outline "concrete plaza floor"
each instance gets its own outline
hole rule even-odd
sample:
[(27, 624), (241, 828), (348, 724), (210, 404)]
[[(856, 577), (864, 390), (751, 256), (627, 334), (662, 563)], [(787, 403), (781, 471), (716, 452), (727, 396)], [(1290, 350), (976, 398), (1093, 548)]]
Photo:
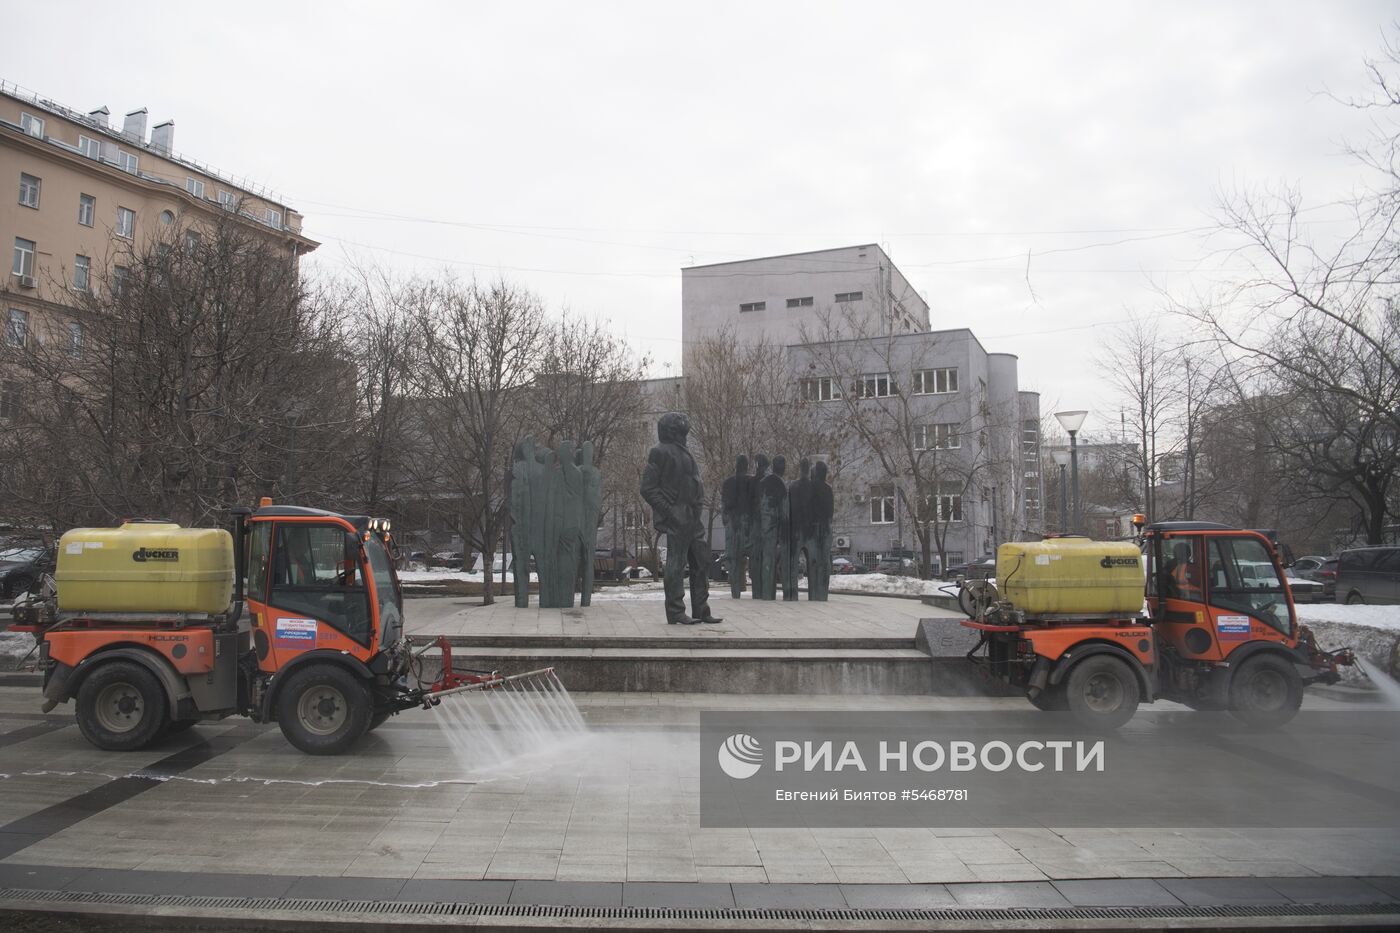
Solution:
[(1136, 878), (1274, 878), (1400, 876), (1400, 839), (1390, 830), (1102, 829), (704, 829), (699, 822), (697, 727), (699, 709), (985, 709), (1022, 700), (927, 698), (747, 697), (728, 695), (596, 694), (577, 697), (591, 732), (566, 746), (505, 763), (457, 761), (433, 711), (411, 711), (396, 717), (342, 758), (309, 757), (290, 748), (278, 730), (237, 720), (198, 728), (148, 751), (123, 755), (100, 752), (83, 741), (66, 707), (40, 717), (36, 686), (5, 686), (0, 698), (0, 865), (367, 879), (363, 884), (451, 879), (600, 883), (635, 882), (912, 885)]

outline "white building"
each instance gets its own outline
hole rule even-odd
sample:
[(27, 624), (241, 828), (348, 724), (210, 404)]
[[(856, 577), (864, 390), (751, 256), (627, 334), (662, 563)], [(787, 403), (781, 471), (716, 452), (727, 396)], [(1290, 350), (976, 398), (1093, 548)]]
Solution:
[[(792, 377), (821, 420), (837, 425), (868, 404), (875, 413), (883, 398), (898, 400), (899, 416), (889, 420), (912, 432), (918, 457), (941, 457), (954, 479), (937, 484), (936, 501), (925, 505), (944, 519), (948, 564), (976, 558), (1002, 542), (1038, 534), (1043, 526), (1039, 394), (1019, 390), (1016, 356), (988, 351), (968, 328), (929, 330), (929, 306), (879, 246), (865, 245), (682, 269), (682, 333), (688, 346), (727, 327), (743, 345), (764, 341), (786, 348)], [(855, 441), (830, 454), (836, 509), (834, 533), (838, 553), (870, 563), (880, 556), (918, 549), (906, 496), (909, 479), (891, 477), (867, 446)], [(647, 388), (658, 412), (676, 395), (674, 380), (657, 380)], [(718, 522), (713, 548), (723, 547)]]

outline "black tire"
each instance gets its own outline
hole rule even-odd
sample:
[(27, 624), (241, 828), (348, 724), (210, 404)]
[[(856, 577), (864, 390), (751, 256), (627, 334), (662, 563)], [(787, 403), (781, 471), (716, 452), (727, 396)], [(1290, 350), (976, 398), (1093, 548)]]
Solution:
[(375, 712), (369, 722), (366, 732), (372, 732), (384, 723), (393, 715), (392, 711)]
[(85, 678), (77, 694), (76, 717), (81, 732), (94, 746), (107, 751), (131, 751), (143, 748), (163, 735), (168, 721), (168, 699), (162, 683), (150, 670), (136, 662), (115, 660), (102, 664)]
[(187, 731), (201, 721), (197, 719), (181, 719), (179, 720), (171, 720), (168, 724), (166, 731), (166, 735), (176, 735)]
[(278, 721), (284, 735), (291, 744), (306, 753), (316, 755), (334, 755), (344, 752), (367, 731), (373, 711), (370, 692), (362, 682), (347, 670), (335, 664), (318, 663), (308, 665), (292, 673), (278, 694), (276, 703)]
[(1360, 593), (1354, 592), (1348, 595), (1346, 602), (1349, 605), (1357, 605), (1364, 604), (1364, 598)]
[(1127, 723), (1135, 713), (1140, 701), (1140, 687), (1135, 674), (1129, 665), (1118, 657), (1097, 653), (1074, 665), (1064, 683), (1068, 709), (1082, 726), (1097, 731), (1112, 731)]
[(1065, 685), (1062, 683), (1058, 685), (1048, 685), (1034, 697), (1028, 696), (1028, 700), (1038, 709), (1043, 711), (1060, 712), (1068, 710), (1068, 699)]
[(1255, 728), (1266, 729), (1276, 728), (1290, 721), (1296, 714), (1302, 702), (1304, 684), (1293, 663), (1285, 658), (1271, 652), (1256, 655), (1247, 659), (1236, 669), (1229, 686), (1229, 710), (1234, 717)]

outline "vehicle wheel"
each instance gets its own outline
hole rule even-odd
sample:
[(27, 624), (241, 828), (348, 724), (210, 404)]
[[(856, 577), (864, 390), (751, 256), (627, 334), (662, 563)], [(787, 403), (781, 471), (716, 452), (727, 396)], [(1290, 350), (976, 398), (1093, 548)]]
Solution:
[(292, 745), (309, 754), (330, 755), (342, 753), (367, 731), (372, 714), (372, 703), (369, 691), (353, 674), (338, 665), (319, 663), (294, 671), (277, 696), (277, 716), (282, 733)]
[(1241, 664), (1230, 681), (1229, 692), (1229, 708), (1232, 715), (1249, 725), (1265, 729), (1281, 726), (1292, 719), (1301, 705), (1304, 686), (1302, 680), (1293, 664), (1287, 659), (1271, 653), (1265, 653), (1249, 658)]
[(1119, 728), (1133, 717), (1140, 700), (1140, 689), (1134, 672), (1124, 661), (1109, 655), (1100, 654), (1091, 656), (1075, 665), (1070, 671), (1065, 683), (1067, 708), (1081, 725), (1097, 731), (1109, 731)]
[(197, 719), (181, 719), (179, 720), (172, 720), (167, 724), (166, 735), (176, 735), (187, 731), (201, 721)]
[(142, 748), (162, 735), (168, 720), (168, 702), (165, 690), (156, 675), (140, 664), (127, 661), (110, 661), (102, 665), (84, 679), (77, 696), (76, 717), (81, 732), (96, 747), (109, 751), (128, 751)]
[(390, 711), (374, 713), (369, 722), (366, 732), (373, 731), (389, 719), (394, 714)]
[(1357, 605), (1364, 604), (1364, 597), (1359, 593), (1354, 592), (1348, 595), (1346, 602), (1349, 605)]
[(1066, 689), (1064, 684), (1058, 685), (1048, 685), (1034, 697), (1028, 697), (1029, 701), (1039, 710), (1046, 711), (1060, 712), (1068, 709), (1068, 702)]

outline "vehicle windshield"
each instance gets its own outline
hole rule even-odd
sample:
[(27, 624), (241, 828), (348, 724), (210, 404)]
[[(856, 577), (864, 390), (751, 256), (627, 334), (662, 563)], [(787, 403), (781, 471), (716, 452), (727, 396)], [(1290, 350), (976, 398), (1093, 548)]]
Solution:
[(364, 549), (369, 561), (374, 583), (381, 627), (380, 640), (381, 645), (393, 644), (401, 638), (403, 617), (401, 592), (394, 568), (379, 538), (371, 533), (364, 543)]
[(0, 551), (0, 561), (9, 561), (14, 562), (35, 560), (42, 552), (42, 549), (38, 548), (16, 547), (12, 547)]
[(1211, 538), (1209, 548), (1210, 561), (1208, 577), (1211, 605), (1245, 612), (1287, 635), (1292, 635), (1292, 620), (1284, 585), (1263, 542), (1253, 538)]

